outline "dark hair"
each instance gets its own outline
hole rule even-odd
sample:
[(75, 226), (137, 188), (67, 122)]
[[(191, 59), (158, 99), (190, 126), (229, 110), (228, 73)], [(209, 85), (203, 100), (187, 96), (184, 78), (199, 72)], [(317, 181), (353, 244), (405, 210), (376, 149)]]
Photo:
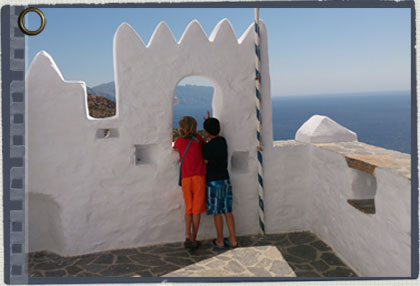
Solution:
[(213, 118), (212, 117), (207, 119), (206, 119), (203, 124), (203, 127), (205, 131), (214, 136), (216, 136), (219, 134), (220, 130), (220, 124), (218, 120), (219, 119)]

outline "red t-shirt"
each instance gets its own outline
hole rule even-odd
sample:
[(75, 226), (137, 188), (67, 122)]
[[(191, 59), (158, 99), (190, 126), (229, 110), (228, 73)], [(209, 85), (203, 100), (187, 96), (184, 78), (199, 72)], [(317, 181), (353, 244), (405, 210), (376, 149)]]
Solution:
[[(181, 178), (191, 177), (197, 175), (206, 175), (206, 170), (202, 155), (202, 138), (199, 134), (195, 137), (200, 141), (198, 143), (193, 139), (185, 155), (184, 160), (182, 166), (182, 171)], [(191, 138), (187, 138), (179, 137), (175, 142), (173, 148), (178, 150), (180, 161), (182, 157), (190, 139)]]

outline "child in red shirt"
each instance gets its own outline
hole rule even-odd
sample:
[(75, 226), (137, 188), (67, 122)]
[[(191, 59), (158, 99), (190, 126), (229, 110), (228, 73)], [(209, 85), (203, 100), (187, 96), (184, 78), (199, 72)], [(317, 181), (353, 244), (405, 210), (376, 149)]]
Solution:
[[(181, 161), (183, 156), (184, 157), (180, 171), (181, 171), (181, 184), (186, 208), (185, 211), (185, 222), (186, 226), (185, 239), (185, 248), (196, 248), (200, 245), (196, 240), (200, 222), (200, 217), (201, 213), (206, 212), (205, 189), (206, 180), (205, 178), (206, 170), (202, 154), (202, 137), (196, 133), (197, 123), (193, 117), (185, 116), (179, 122), (179, 131), (182, 137), (178, 138), (175, 142), (173, 148), (178, 150)], [(188, 145), (188, 148), (186, 152), (185, 151)]]

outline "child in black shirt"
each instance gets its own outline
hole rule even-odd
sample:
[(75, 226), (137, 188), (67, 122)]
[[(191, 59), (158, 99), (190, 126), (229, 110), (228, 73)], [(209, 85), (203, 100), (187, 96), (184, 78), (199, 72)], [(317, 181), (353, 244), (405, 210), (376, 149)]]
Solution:
[[(220, 129), (219, 121), (215, 118), (207, 118), (203, 125), (205, 131), (208, 137), (207, 143), (203, 144), (202, 150), (207, 170), (206, 177), (206, 200), (207, 214), (213, 214), (217, 234), (217, 238), (213, 240), (213, 247), (222, 249), (228, 246), (233, 248), (237, 247), (234, 218), (232, 212), (232, 189), (227, 168), (228, 162), (228, 153), (227, 144), (225, 138), (219, 135)], [(223, 220), (222, 213), (225, 217), (229, 232), (229, 237), (226, 239), (223, 238)]]

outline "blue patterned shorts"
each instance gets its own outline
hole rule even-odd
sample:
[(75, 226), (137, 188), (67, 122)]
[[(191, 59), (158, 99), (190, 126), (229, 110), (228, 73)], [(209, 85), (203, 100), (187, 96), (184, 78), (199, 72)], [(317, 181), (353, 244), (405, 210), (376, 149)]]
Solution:
[(231, 213), (232, 211), (232, 187), (229, 179), (221, 180), (208, 182), (206, 188), (206, 200), (207, 214), (210, 215), (214, 214)]

